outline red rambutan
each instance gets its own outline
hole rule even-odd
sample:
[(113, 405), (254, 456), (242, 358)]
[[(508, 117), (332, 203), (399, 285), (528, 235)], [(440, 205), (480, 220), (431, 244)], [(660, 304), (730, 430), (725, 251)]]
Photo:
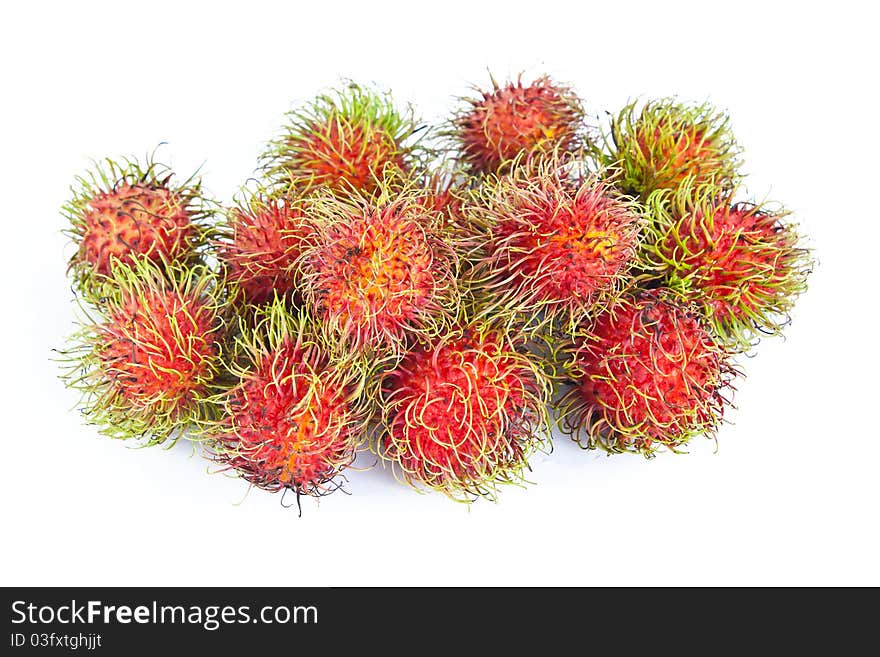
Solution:
[(173, 435), (177, 436), (189, 423), (201, 421), (211, 415), (207, 401), (220, 368), (224, 322), (221, 288), (213, 274), (201, 265), (185, 268), (175, 265), (157, 264), (143, 257), (128, 264), (117, 264), (102, 287), (98, 307), (101, 317), (85, 324), (73, 339), (75, 346), (66, 353), (70, 368), (65, 377), (70, 386), (81, 390), (84, 395), (84, 414), (106, 434), (115, 438), (143, 437), (151, 444), (161, 443)]
[(806, 279), (812, 268), (812, 260), (807, 249), (801, 247), (795, 227), (786, 221), (786, 211), (748, 203), (733, 203), (730, 193), (722, 193), (712, 186), (698, 186), (691, 178), (675, 193), (660, 191), (651, 196), (648, 205), (654, 220), (645, 247), (645, 268), (660, 280), (661, 284), (673, 288), (702, 307), (717, 335), (741, 347), (747, 348), (757, 333), (779, 334), (798, 295), (806, 289)]
[(305, 243), (313, 234), (314, 228), (301, 203), (287, 199), (253, 197), (247, 203), (231, 209), (228, 214), (226, 235), (218, 244), (221, 260), (227, 266), (229, 283), (237, 285), (246, 302), (255, 305), (263, 304), (277, 296), (283, 299), (293, 298), (298, 288), (299, 279), (297, 263), (303, 251)]
[(243, 325), (236, 343), (236, 357), (231, 369), (236, 378), (235, 384), (221, 395), (218, 400), (225, 413), (208, 431), (217, 460), (238, 472), (251, 484), (270, 491), (290, 490), (299, 495), (319, 496), (337, 490), (340, 472), (350, 464), (361, 441), (369, 415), (365, 409), (362, 377), (352, 363), (331, 360), (315, 337), (306, 315), (291, 316), (280, 299), (275, 301), (256, 311), (257, 321), (254, 329)]
[(635, 297), (622, 297), (617, 304), (585, 323), (571, 344), (565, 348), (567, 373), (574, 385), (558, 402), (563, 426), (584, 448), (600, 447), (610, 452), (632, 451), (650, 455), (661, 445), (675, 451), (693, 436), (702, 433), (713, 435), (720, 421), (734, 371), (729, 361), (729, 354), (717, 343), (704, 326), (699, 315), (661, 291), (650, 291)]
[(458, 263), (454, 250), (444, 242), (439, 214), (429, 208), (421, 192), (403, 192), (370, 201), (357, 197), (342, 199), (331, 195), (316, 199), (310, 209), (317, 226), (316, 236), (303, 258), (304, 300), (332, 339), (355, 349), (371, 346), (402, 348), (408, 337), (431, 337), (453, 322), (458, 309), (456, 275)]
[(207, 229), (203, 222), (212, 214), (202, 194), (200, 182), (194, 177), (179, 185), (173, 184), (170, 169), (149, 159), (144, 168), (133, 159), (118, 163), (108, 159), (105, 166), (97, 165), (93, 171), (78, 179), (73, 198), (61, 210), (71, 224), (67, 232), (78, 249), (69, 262), (69, 267), (82, 291), (88, 295), (98, 279), (110, 276), (116, 263), (130, 263), (143, 256), (157, 262), (192, 264), (197, 258), (197, 248), (206, 241)]
[(485, 237), (475, 268), (470, 275), (474, 289), (485, 292), (488, 299), (485, 314), (512, 313), (529, 325), (536, 319), (551, 320), (561, 316), (571, 325), (584, 313), (615, 296), (637, 248), (642, 221), (640, 205), (616, 193), (611, 184), (595, 175), (567, 167), (558, 161), (551, 161), (534, 170), (520, 168), (512, 174), (489, 182), (483, 187), (481, 198), (469, 208), (475, 223), (482, 226)]
[(318, 97), (310, 104), (289, 114), (289, 122), (280, 138), (272, 142), (263, 157), (263, 168), (267, 177), (279, 191), (302, 194), (315, 187), (326, 187), (338, 194), (353, 191), (369, 195), (382, 185), (405, 177), (417, 166), (420, 156), (417, 137), (418, 128), (411, 109), (399, 110), (388, 95), (369, 90), (352, 83), (344, 88)]
[(553, 151), (572, 152), (580, 147), (583, 111), (580, 99), (570, 88), (552, 82), (546, 75), (529, 84), (523, 84), (521, 78), (501, 86), (492, 78), (492, 91), (477, 90), (480, 94), (479, 98), (464, 99), (467, 104), (454, 118), (449, 133), (462, 160), (476, 173), (495, 173), (507, 169), (512, 162), (521, 156)]
[(546, 412), (550, 386), (541, 369), (503, 332), (473, 328), (452, 332), (407, 354), (383, 385), (384, 428), (381, 439), (383, 457), (393, 463), (407, 483), (440, 491), (456, 499), (469, 501), (479, 496), (495, 498), (497, 484), (523, 481), (529, 455), (544, 444), (548, 423)]
[(659, 189), (676, 189), (687, 177), (694, 177), (700, 182), (728, 186), (736, 180), (739, 150), (728, 127), (729, 118), (708, 104), (688, 105), (669, 99), (647, 102), (638, 114), (635, 103), (627, 105), (613, 121), (611, 133), (612, 151), (605, 164), (620, 170), (617, 182), (626, 193), (645, 199), (653, 191)]

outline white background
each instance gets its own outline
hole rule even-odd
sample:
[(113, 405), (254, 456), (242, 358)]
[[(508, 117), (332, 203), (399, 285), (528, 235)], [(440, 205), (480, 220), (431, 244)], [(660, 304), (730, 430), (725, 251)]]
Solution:
[[(2, 311), (0, 354), (3, 399), (0, 582), (5, 585), (90, 584), (94, 585), (589, 584), (880, 584), (878, 513), (880, 470), (876, 261), (880, 236), (875, 22), (855, 3), (729, 3), (716, 9), (711, 3), (447, 2), (424, 8), (420, 3), (360, 2), (344, 8), (340, 3), (5, 3), (0, 18), (0, 132)], [(455, 504), (438, 495), (420, 495), (398, 484), (381, 468), (351, 474), (350, 495), (305, 502), (303, 518), (279, 506), (280, 497), (254, 490), (244, 501), (244, 483), (207, 472), (207, 464), (182, 444), (173, 450), (133, 449), (100, 436), (77, 416), (75, 394), (63, 388), (49, 354), (73, 327), (72, 297), (65, 275), (66, 248), (59, 211), (73, 177), (94, 157), (143, 154), (165, 140), (161, 155), (184, 176), (203, 163), (206, 186), (223, 201), (252, 173), (259, 152), (295, 101), (308, 98), (345, 76), (391, 88), (400, 101), (413, 101), (429, 121), (441, 119), (470, 83), (487, 83), (487, 68), (497, 76), (548, 72), (578, 89), (592, 114), (617, 109), (632, 97), (670, 95), (714, 102), (730, 111), (737, 136), (745, 147), (749, 190), (782, 201), (795, 212), (820, 261), (785, 339), (766, 340), (751, 360), (718, 444), (697, 439), (688, 456), (606, 457), (559, 440), (552, 455), (534, 460), (534, 487), (505, 490), (499, 503)]]

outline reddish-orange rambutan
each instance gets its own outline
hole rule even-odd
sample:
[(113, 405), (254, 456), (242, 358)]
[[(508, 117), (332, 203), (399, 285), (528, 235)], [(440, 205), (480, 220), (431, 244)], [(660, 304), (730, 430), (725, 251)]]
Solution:
[(787, 321), (795, 300), (806, 288), (806, 280), (813, 264), (808, 250), (802, 247), (795, 226), (787, 221), (787, 212), (770, 206), (733, 202), (732, 193), (724, 192), (713, 186), (699, 185), (695, 179), (688, 179), (677, 192), (658, 191), (650, 197), (648, 204), (653, 220), (644, 247), (644, 268), (664, 285), (674, 288), (701, 307), (718, 336), (740, 347), (748, 348), (758, 333), (778, 334)]
[(315, 337), (315, 332), (306, 315), (292, 316), (277, 297), (272, 303), (257, 310), (255, 327), (243, 326), (237, 339), (235, 360), (231, 368), (236, 383), (218, 397), (218, 403), (225, 413), (208, 431), (216, 458), (225, 465), (237, 471), (251, 484), (271, 491), (290, 490), (298, 495), (320, 496), (337, 489), (341, 472), (350, 464), (363, 437), (368, 416), (363, 399), (363, 379), (354, 363), (333, 361)]
[(352, 192), (368, 195), (376, 191), (384, 184), (399, 182), (417, 168), (421, 157), (417, 134), (419, 130), (411, 109), (399, 110), (388, 93), (380, 93), (352, 83), (342, 89), (318, 96), (313, 102), (288, 114), (289, 121), (282, 136), (272, 142), (263, 157), (263, 168), (268, 179), (276, 190), (300, 195), (317, 187), (328, 188), (336, 194)]
[(471, 327), (454, 331), (409, 352), (384, 382), (382, 403), (384, 418), (380, 447), (384, 458), (391, 462), (405, 481), (416, 487), (425, 487), (440, 491), (456, 499), (469, 501), (479, 496), (494, 498), (498, 484), (523, 481), (529, 455), (544, 444), (548, 425), (546, 411), (550, 387), (542, 371), (508, 333), (491, 329)]
[(558, 402), (563, 426), (584, 448), (600, 447), (610, 452), (631, 451), (651, 455), (662, 445), (675, 451), (696, 434), (713, 434), (721, 420), (734, 372), (727, 351), (717, 343), (703, 323), (701, 315), (683, 305), (670, 294), (655, 290), (632, 297), (623, 297), (613, 306), (583, 324), (573, 340), (562, 352), (567, 356), (566, 369), (572, 387)]
[(276, 296), (283, 299), (294, 298), (300, 279), (297, 266), (306, 242), (313, 234), (314, 228), (301, 202), (280, 198), (267, 198), (256, 196), (228, 211), (227, 229), (218, 244), (221, 260), (227, 268), (229, 282), (236, 285), (246, 302), (255, 305), (265, 304)]
[(224, 321), (222, 287), (211, 272), (200, 265), (185, 268), (165, 263), (159, 265), (143, 257), (128, 264), (118, 263), (100, 289), (98, 309), (102, 317), (88, 321), (74, 337), (74, 347), (66, 353), (70, 368), (65, 378), (70, 386), (80, 389), (84, 395), (84, 414), (106, 434), (115, 438), (144, 438), (150, 443), (160, 443), (171, 437), (177, 437), (189, 424), (209, 418), (211, 409), (206, 400), (211, 394), (221, 364)]
[(443, 239), (442, 220), (437, 212), (430, 208), (420, 189), (379, 196), (369, 201), (362, 197), (343, 198), (327, 196), (316, 199), (309, 209), (317, 227), (315, 238), (303, 255), (304, 299), (331, 339), (353, 348), (378, 347), (400, 351), (409, 338), (435, 336), (454, 321), (458, 310), (456, 275), (458, 263), (455, 251)]
[(545, 75), (528, 84), (523, 84), (521, 77), (514, 81), (500, 86), (493, 77), (491, 91), (479, 91), (480, 98), (465, 99), (466, 105), (453, 119), (449, 134), (463, 162), (476, 173), (496, 173), (507, 169), (518, 158), (543, 152), (574, 152), (581, 144), (583, 112), (581, 101), (571, 89), (553, 82)]
[(630, 199), (620, 196), (607, 180), (554, 160), (534, 169), (523, 167), (511, 174), (488, 182), (482, 189), (481, 198), (468, 209), (476, 224), (481, 226), (485, 236), (474, 269), (469, 275), (471, 287), (486, 297), (485, 315), (514, 315), (528, 327), (560, 318), (570, 327), (580, 316), (614, 297), (636, 253), (642, 221), (641, 207)]
[(130, 263), (142, 256), (157, 262), (191, 264), (197, 257), (196, 249), (205, 242), (207, 231), (203, 222), (211, 213), (202, 195), (200, 182), (194, 177), (179, 185), (172, 184), (173, 174), (168, 168), (149, 159), (145, 168), (132, 159), (118, 163), (108, 159), (105, 166), (97, 165), (95, 170), (77, 180), (73, 198), (64, 206), (63, 212), (71, 224), (67, 231), (78, 249), (68, 264), (80, 289), (89, 296), (95, 284), (111, 275), (116, 263)]

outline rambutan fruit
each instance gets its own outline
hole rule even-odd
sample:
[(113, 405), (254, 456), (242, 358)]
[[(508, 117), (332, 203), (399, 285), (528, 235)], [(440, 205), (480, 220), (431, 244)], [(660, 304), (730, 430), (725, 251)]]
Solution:
[(708, 104), (690, 105), (671, 99), (649, 101), (638, 112), (636, 103), (630, 104), (613, 120), (611, 130), (611, 152), (605, 164), (620, 170), (618, 184), (624, 192), (645, 199), (653, 191), (659, 189), (675, 189), (688, 177), (696, 178), (699, 182), (727, 186), (735, 182), (737, 175), (739, 148), (731, 134), (727, 115)]
[(547, 405), (551, 387), (542, 370), (525, 351), (521, 340), (508, 333), (474, 325), (469, 328), (451, 331), (413, 349), (385, 379), (382, 392), (383, 427), (379, 443), (383, 458), (392, 463), (397, 475), (414, 487), (438, 490), (457, 500), (471, 501), (482, 495), (494, 500), (498, 484), (522, 482), (530, 454), (546, 444), (548, 429)]
[(176, 439), (189, 424), (207, 419), (213, 410), (207, 401), (221, 367), (225, 321), (224, 287), (208, 269), (201, 265), (186, 267), (155, 262), (143, 256), (127, 264), (116, 263), (100, 290), (98, 305), (99, 317), (90, 318), (72, 338), (73, 347), (65, 353), (69, 369), (64, 376), (69, 386), (81, 390), (84, 400), (84, 415), (106, 435), (118, 439), (143, 438), (148, 445), (161, 443), (170, 438)]
[(206, 221), (213, 213), (202, 192), (200, 181), (194, 176), (180, 184), (174, 184), (172, 170), (149, 157), (145, 165), (129, 159), (118, 162), (108, 159), (104, 165), (96, 164), (94, 170), (76, 179), (72, 198), (61, 210), (71, 224), (66, 231), (78, 249), (69, 262), (69, 267), (81, 291), (88, 295), (101, 280), (111, 276), (115, 263), (129, 264), (141, 257), (147, 257), (155, 262), (188, 265), (198, 260), (198, 248), (206, 242), (208, 235)]
[(246, 303), (260, 305), (272, 300), (276, 295), (285, 299), (294, 299), (300, 278), (297, 264), (307, 242), (313, 234), (314, 227), (301, 202), (289, 199), (256, 195), (228, 211), (225, 230), (217, 244), (221, 261), (227, 268), (229, 282), (237, 287)]
[(219, 420), (207, 430), (212, 449), (218, 461), (240, 473), (249, 484), (271, 491), (290, 490), (297, 495), (320, 496), (338, 489), (340, 473), (351, 463), (364, 436), (369, 413), (365, 401), (363, 371), (350, 362), (333, 360), (317, 338), (312, 324), (305, 314), (292, 315), (277, 296), (271, 303), (256, 310), (257, 321), (253, 328), (243, 325), (236, 340), (235, 357), (230, 369), (235, 378), (234, 384), (218, 396), (218, 404), (223, 410)]
[(303, 296), (306, 304), (323, 327), (330, 341), (358, 350), (365, 347), (389, 348), (394, 353), (401, 352), (409, 338), (428, 338), (441, 333), (454, 322), (458, 311), (457, 271), (458, 261), (455, 251), (444, 240), (439, 214), (430, 208), (420, 189), (396, 193), (384, 193), (371, 200), (358, 196), (345, 198), (329, 195), (316, 199), (310, 207), (310, 214), (317, 226), (314, 240), (303, 255)]
[(581, 101), (570, 88), (553, 82), (549, 77), (543, 76), (528, 84), (523, 84), (521, 77), (500, 86), (492, 77), (492, 89), (488, 91), (476, 90), (480, 97), (463, 99), (465, 106), (455, 115), (447, 132), (462, 160), (475, 174), (498, 173), (508, 169), (517, 158), (544, 152), (573, 152), (581, 146), (583, 114)]
[(283, 193), (303, 194), (317, 187), (326, 187), (338, 194), (353, 191), (368, 195), (377, 190), (382, 184), (406, 178), (419, 164), (421, 153), (418, 141), (419, 129), (411, 108), (399, 110), (388, 93), (377, 92), (352, 83), (345, 87), (319, 96), (309, 104), (290, 113), (282, 136), (270, 143), (262, 158), (264, 173), (274, 188)]
[(713, 435), (722, 418), (734, 370), (730, 363), (729, 354), (715, 339), (703, 323), (703, 317), (670, 294), (655, 290), (632, 296), (623, 296), (614, 306), (585, 321), (570, 343), (563, 350), (566, 373), (572, 385), (558, 402), (563, 429), (585, 448), (599, 447), (613, 453), (629, 451), (652, 455), (661, 445), (675, 452), (697, 434)]
[(778, 334), (788, 321), (788, 315), (798, 295), (806, 290), (806, 280), (813, 264), (809, 251), (801, 246), (796, 227), (787, 221), (787, 211), (764, 204), (733, 202), (733, 193), (721, 191), (712, 186), (698, 185), (690, 178), (677, 192), (661, 191), (651, 196), (647, 205), (654, 219), (644, 246), (645, 269), (661, 284), (675, 289), (702, 308), (717, 335), (740, 348), (748, 348), (758, 334)]
[(479, 200), (468, 208), (476, 224), (482, 225), (484, 237), (480, 255), (469, 277), (472, 288), (482, 291), (487, 300), (484, 314), (514, 316), (526, 326), (538, 326), (559, 320), (569, 329), (583, 314), (615, 297), (636, 253), (642, 221), (641, 206), (617, 193), (610, 182), (574, 163), (553, 160), (536, 167), (520, 167), (510, 175), (491, 179), (482, 187)]

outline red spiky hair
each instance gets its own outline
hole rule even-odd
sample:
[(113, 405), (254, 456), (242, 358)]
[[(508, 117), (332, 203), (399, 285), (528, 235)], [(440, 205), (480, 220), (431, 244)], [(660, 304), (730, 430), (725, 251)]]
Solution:
[(600, 447), (611, 452), (631, 451), (651, 455), (661, 446), (676, 450), (696, 434), (713, 435), (721, 419), (733, 371), (726, 351), (718, 345), (703, 324), (701, 318), (666, 294), (655, 290), (632, 297), (624, 297), (614, 306), (586, 323), (566, 350), (569, 359), (567, 367), (574, 386), (559, 401), (564, 428), (584, 447)]
[(220, 397), (220, 406), (226, 410), (221, 420), (209, 431), (218, 460), (237, 471), (251, 484), (270, 491), (290, 490), (299, 495), (320, 496), (338, 489), (338, 476), (352, 461), (364, 430), (365, 414), (359, 395), (362, 388), (355, 368), (344, 362), (331, 362), (325, 350), (312, 336), (313, 331), (305, 315), (291, 316), (281, 301), (277, 299), (258, 310), (255, 329), (243, 326), (237, 342), (237, 359), (231, 370), (238, 382)]
[(298, 288), (299, 278), (297, 264), (306, 243), (315, 230), (301, 203), (287, 199), (253, 197), (246, 204), (230, 209), (228, 216), (228, 231), (224, 240), (218, 242), (221, 259), (227, 265), (229, 282), (237, 285), (247, 303), (258, 305), (265, 303), (276, 296), (283, 299), (293, 297)]
[(130, 264), (139, 257), (147, 257), (158, 263), (191, 263), (196, 257), (196, 249), (205, 241), (206, 229), (202, 222), (211, 214), (202, 196), (200, 182), (193, 178), (179, 185), (172, 184), (173, 173), (167, 167), (148, 158), (144, 167), (134, 160), (124, 160), (121, 164), (108, 159), (105, 166), (99, 165), (86, 176), (77, 178), (73, 199), (64, 206), (63, 212), (70, 222), (69, 234), (78, 249), (68, 264), (83, 292), (88, 293), (101, 279), (111, 275), (114, 263)]
[(749, 348), (757, 333), (778, 334), (788, 320), (788, 314), (797, 298), (806, 288), (806, 279), (812, 268), (812, 260), (807, 249), (802, 248), (795, 226), (785, 221), (787, 212), (764, 205), (733, 202), (731, 194), (721, 192), (714, 186), (699, 185), (695, 179), (688, 179), (676, 193), (661, 191), (650, 196), (649, 205), (654, 220), (645, 249), (646, 269), (652, 271), (662, 284), (675, 288), (702, 307), (717, 335), (742, 348)]
[(570, 88), (555, 83), (545, 75), (524, 86), (520, 75), (515, 82), (509, 82), (501, 86), (492, 78), (492, 90), (486, 91), (478, 90), (480, 98), (466, 99), (467, 106), (454, 117), (450, 133), (463, 161), (476, 173), (493, 173), (507, 169), (513, 161), (524, 155), (553, 151), (574, 152), (579, 146), (583, 112), (580, 100)]
[(108, 435), (118, 438), (143, 437), (154, 444), (176, 436), (189, 424), (206, 418), (210, 411), (204, 402), (212, 393), (222, 354), (221, 341), (224, 325), (221, 286), (210, 271), (201, 266), (183, 268), (165, 263), (160, 266), (143, 257), (129, 265), (114, 263), (112, 276), (102, 285), (99, 308), (103, 316), (85, 325), (75, 337), (76, 347), (68, 353), (71, 369), (67, 377), (68, 383), (84, 392), (86, 401), (84, 413)]
[(498, 178), (483, 186), (481, 200), (469, 209), (477, 224), (481, 224), (485, 235), (484, 252), (472, 273), (475, 289), (482, 290), (489, 299), (486, 311), (490, 315), (515, 313), (528, 324), (540, 317), (547, 321), (559, 317), (570, 324), (595, 306), (613, 298), (636, 252), (642, 220), (640, 206), (616, 193), (610, 183), (593, 174), (563, 165), (558, 159), (535, 168), (520, 167), (511, 175)]
[(288, 114), (289, 122), (280, 138), (272, 142), (262, 159), (267, 178), (280, 190), (302, 194), (316, 187), (326, 187), (338, 194), (353, 191), (367, 195), (372, 194), (384, 183), (405, 177), (418, 163), (420, 150), (416, 138), (418, 127), (411, 109), (399, 110), (389, 95), (351, 83), (344, 88), (320, 95), (313, 102)]
[(498, 331), (471, 329), (455, 331), (426, 346), (420, 346), (406, 355), (395, 371), (388, 376), (383, 388), (384, 431), (382, 440), (383, 456), (398, 467), (404, 480), (414, 486), (435, 489), (456, 499), (471, 500), (479, 496), (494, 498), (498, 483), (521, 482), (529, 454), (541, 446), (547, 425), (546, 408), (550, 388), (540, 369), (514, 345), (510, 336)]
[(316, 200), (311, 210), (318, 227), (316, 238), (304, 255), (304, 298), (334, 341), (340, 340), (356, 349), (372, 344), (400, 348), (409, 337), (435, 335), (455, 317), (458, 299), (455, 275), (457, 260), (454, 252), (441, 238), (438, 214), (428, 207), (420, 191), (409, 191), (368, 201), (360, 197), (345, 199), (329, 196)]

